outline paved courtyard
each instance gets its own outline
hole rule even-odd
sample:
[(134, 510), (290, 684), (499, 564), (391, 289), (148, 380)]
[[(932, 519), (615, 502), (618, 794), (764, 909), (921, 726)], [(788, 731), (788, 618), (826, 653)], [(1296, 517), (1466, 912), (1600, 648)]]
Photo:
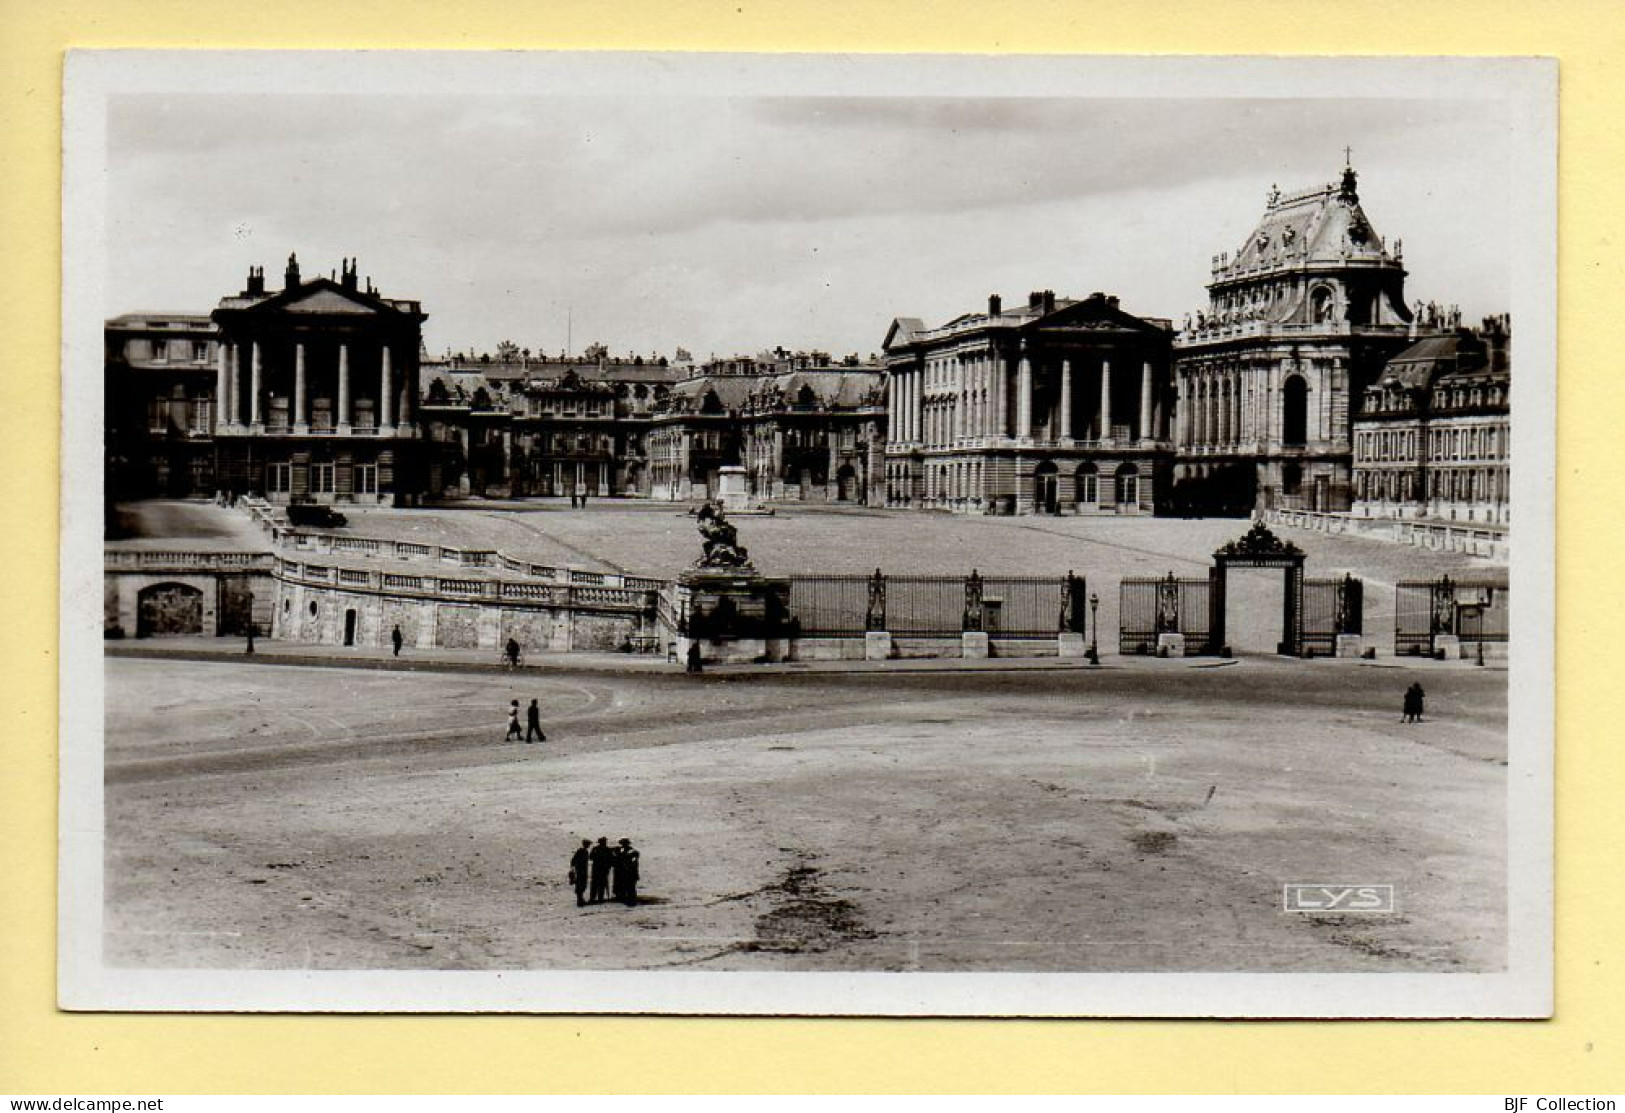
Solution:
[[(705, 673), (457, 672), (109, 658), (107, 723), (106, 958), (117, 966), (250, 968), (669, 968), (771, 970), (1449, 971), (1498, 969), (1504, 961), (1505, 673), (1428, 662), (1140, 661), (1099, 669)], [(563, 875), (578, 837), (630, 837), (642, 849), (644, 904), (576, 909)], [(1294, 881), (1395, 884), (1397, 914), (1306, 916), (1281, 911), (1281, 884)], [(530, 746), (499, 741), (507, 700), (540, 698), (550, 741)], [(1428, 689), (1428, 722), (1401, 726), (1398, 696), (1417, 677)]]

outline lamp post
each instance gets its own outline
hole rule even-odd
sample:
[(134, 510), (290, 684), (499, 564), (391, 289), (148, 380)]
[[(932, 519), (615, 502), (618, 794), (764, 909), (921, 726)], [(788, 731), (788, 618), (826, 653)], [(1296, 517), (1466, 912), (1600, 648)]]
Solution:
[(252, 655), (255, 651), (254, 643), (255, 627), (253, 606), (254, 596), (252, 592), (247, 592), (248, 601), (247, 632), (245, 654)]
[(1098, 605), (1099, 601), (1097, 593), (1091, 593), (1089, 600), (1091, 619), (1090, 625), (1091, 633), (1091, 639), (1088, 654), (1088, 659), (1091, 664), (1098, 665), (1099, 661), (1098, 652)]

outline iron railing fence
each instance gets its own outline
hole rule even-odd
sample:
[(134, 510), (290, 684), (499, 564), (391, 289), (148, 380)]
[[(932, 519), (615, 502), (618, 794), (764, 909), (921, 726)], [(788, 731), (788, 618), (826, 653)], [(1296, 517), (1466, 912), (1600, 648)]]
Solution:
[(1493, 577), (1454, 578), (1447, 576), (1431, 581), (1401, 581), (1396, 586), (1394, 655), (1432, 655), (1436, 636), (1453, 634), (1462, 645), (1506, 643), (1509, 639), (1510, 593), (1507, 580)]
[(1363, 633), (1363, 582), (1349, 575), (1339, 579), (1307, 579), (1303, 582), (1300, 650), (1304, 655), (1327, 656), (1335, 654), (1338, 634), (1357, 635)]
[(1065, 631), (1084, 632), (1087, 591), (1084, 578), (1076, 576), (982, 576), (974, 570), (967, 576), (921, 575), (887, 575), (878, 570), (872, 575), (802, 574), (790, 576), (789, 612), (800, 636), (859, 636), (868, 631), (887, 631), (899, 637), (951, 636), (966, 631), (985, 631), (992, 639), (1049, 638)]
[(1207, 651), (1210, 638), (1211, 608), (1211, 582), (1206, 578), (1179, 578), (1171, 574), (1161, 578), (1124, 578), (1120, 584), (1119, 613), (1119, 654), (1155, 654), (1159, 633), (1184, 634), (1186, 655), (1194, 655)]

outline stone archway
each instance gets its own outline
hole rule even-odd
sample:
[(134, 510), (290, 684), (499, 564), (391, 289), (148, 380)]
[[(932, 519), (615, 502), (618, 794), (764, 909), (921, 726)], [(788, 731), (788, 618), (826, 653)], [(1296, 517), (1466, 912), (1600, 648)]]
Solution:
[(163, 582), (142, 588), (137, 595), (137, 637), (164, 636), (178, 636), (203, 633), (203, 593), (199, 588), (179, 582)]

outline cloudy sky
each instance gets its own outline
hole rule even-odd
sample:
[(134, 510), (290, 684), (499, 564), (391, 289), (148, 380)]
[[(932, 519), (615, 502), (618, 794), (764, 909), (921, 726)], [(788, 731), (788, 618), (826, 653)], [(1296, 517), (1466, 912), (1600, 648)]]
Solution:
[(1404, 238), (1409, 298), (1460, 303), (1469, 319), (1509, 309), (1505, 252), (1498, 233), (1509, 220), (1507, 122), (1480, 102), (1441, 100), (1196, 100), (636, 96), (619, 96), (119, 95), (108, 104), (108, 311), (208, 311), (258, 263), (276, 289), (289, 251), (296, 251), (307, 276), (354, 256), (384, 294), (423, 301), (429, 351), (485, 350), (502, 340), (553, 352), (595, 340), (618, 352), (748, 353), (772, 346), (874, 352), (894, 315), (940, 323), (1000, 292), (1009, 301), (1044, 287), (1070, 297), (1112, 291), (1131, 312), (1176, 318), (1203, 305), (1211, 255), (1239, 247), (1259, 216), (1272, 182), (1289, 191), (1336, 179), (1350, 145), (1366, 212), (1381, 235)]

